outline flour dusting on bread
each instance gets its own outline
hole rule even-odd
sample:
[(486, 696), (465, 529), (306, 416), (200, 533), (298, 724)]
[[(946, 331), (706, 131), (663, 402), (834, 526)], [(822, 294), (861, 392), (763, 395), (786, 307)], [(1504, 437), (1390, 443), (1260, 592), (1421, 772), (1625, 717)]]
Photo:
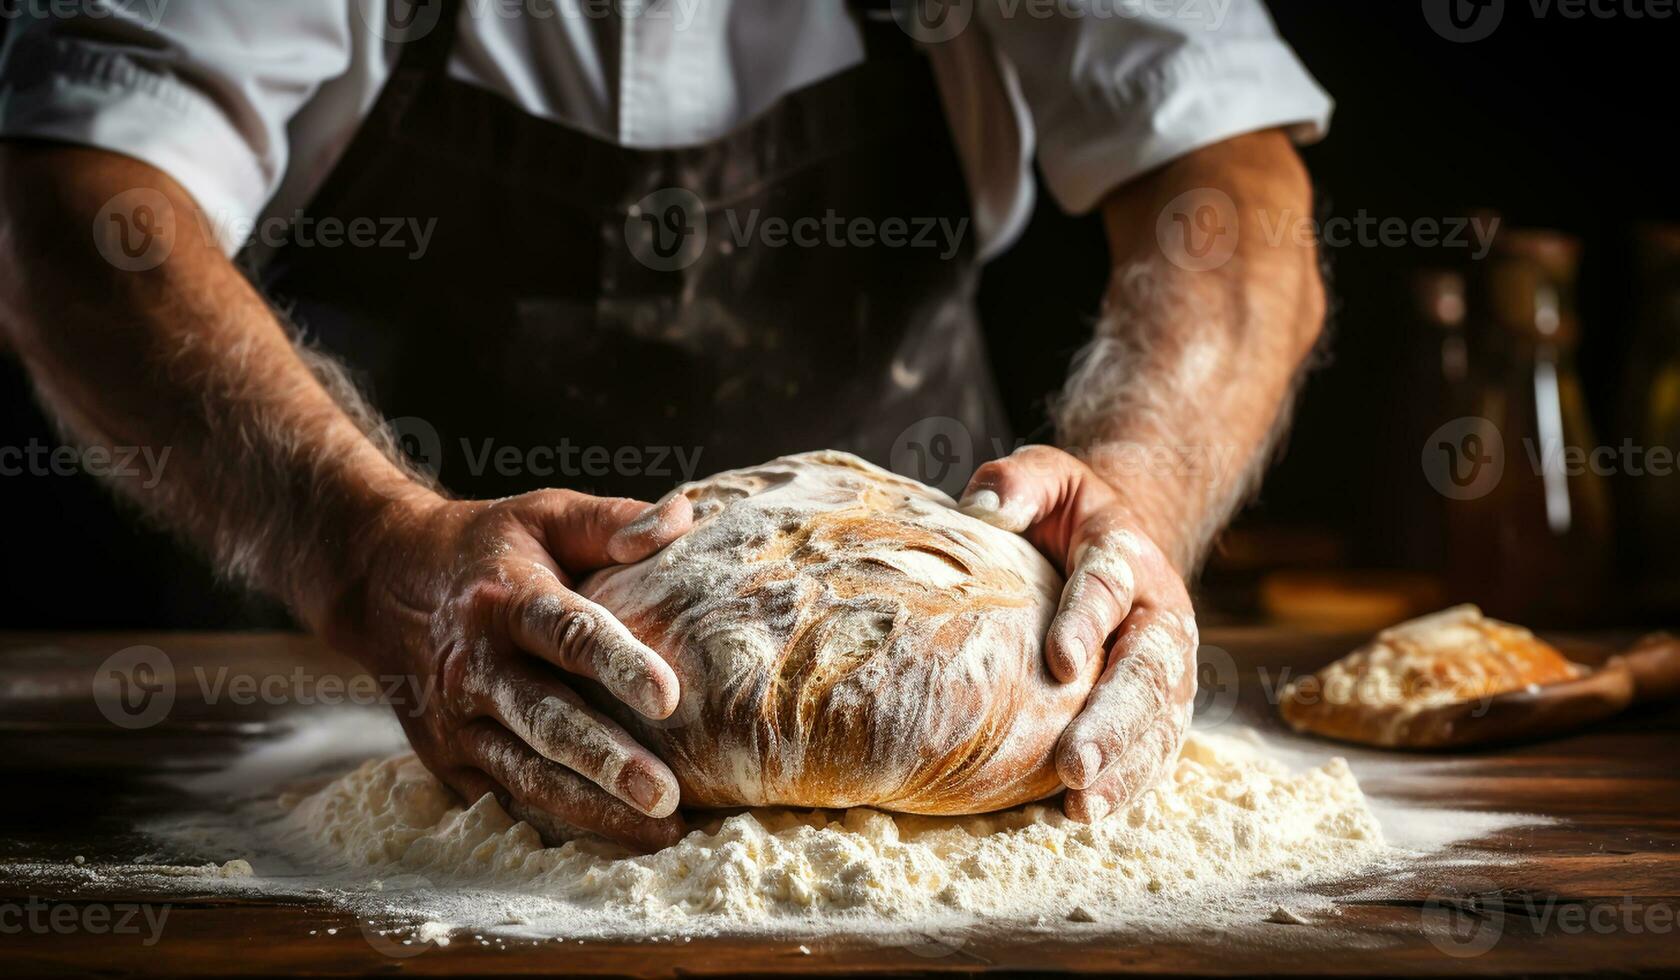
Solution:
[(1062, 578), (1024, 539), (961, 514), (945, 494), (840, 452), (791, 456), (682, 486), (695, 511), (695, 527), (657, 557), (597, 575), (580, 586), (672, 664), (684, 691), (676, 712), (662, 723), (619, 713), (634, 734), (672, 764), (689, 805), (871, 806), (920, 813), (984, 812), (1040, 798), (1060, 789), (1051, 761), (1056, 739), (1087, 697), (1101, 663), (1071, 684), (1054, 681), (1043, 662), (1043, 639), (1060, 594)]

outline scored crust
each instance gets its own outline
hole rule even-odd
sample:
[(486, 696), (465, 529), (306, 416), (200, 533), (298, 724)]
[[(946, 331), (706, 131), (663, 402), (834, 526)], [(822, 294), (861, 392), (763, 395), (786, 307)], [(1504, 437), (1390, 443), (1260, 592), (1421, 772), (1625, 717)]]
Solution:
[[(1461, 605), (1384, 630), (1369, 643), (1315, 673), (1289, 683), (1282, 692), (1280, 714), (1292, 728), (1346, 741), (1389, 747), (1438, 747), (1515, 736), (1518, 722), (1493, 706), (1516, 707), (1524, 700), (1502, 697), (1520, 692), (1537, 696), (1543, 688), (1585, 680), (1589, 672), (1523, 628), (1484, 617), (1476, 606)], [(1621, 685), (1609, 678), (1579, 690), (1593, 701), (1616, 702)], [(1522, 725), (1530, 725), (1538, 700), (1530, 697), (1523, 712)], [(1577, 705), (1568, 720), (1576, 722), (1583, 706)], [(1565, 720), (1554, 711), (1552, 722)]]
[(929, 814), (983, 813), (1041, 798), (1061, 789), (1051, 761), (1056, 741), (1086, 699), (1102, 666), (1098, 657), (1075, 683), (1057, 683), (1044, 666), (1042, 642), (1059, 600), (1062, 577), (1026, 540), (958, 513), (947, 495), (841, 452), (787, 456), (757, 467), (727, 472), (678, 488), (695, 506), (695, 528), (652, 559), (599, 573), (579, 586), (673, 665), (683, 692), (673, 716), (655, 723), (606, 700), (601, 705), (673, 767), (687, 806), (862, 806)]

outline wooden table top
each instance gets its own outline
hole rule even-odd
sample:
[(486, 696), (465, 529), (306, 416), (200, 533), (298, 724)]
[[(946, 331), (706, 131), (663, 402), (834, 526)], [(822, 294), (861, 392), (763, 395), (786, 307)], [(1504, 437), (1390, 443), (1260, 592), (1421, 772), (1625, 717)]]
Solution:
[[(157, 723), (125, 728), (111, 721), (108, 688), (95, 698), (95, 678), (111, 657), (139, 645), (163, 650), (176, 677), (280, 677), (302, 668), (315, 677), (352, 677), (351, 667), (307, 638), (285, 634), (0, 634), (0, 763), (11, 805), (0, 807), (0, 970), (8, 974), (546, 974), (664, 976), (810, 973), (1093, 972), (1186, 974), (1545, 975), (1680, 974), (1680, 705), (1647, 707), (1581, 733), (1539, 744), (1457, 755), (1449, 766), (1436, 756), (1393, 756), (1362, 782), (1370, 794), (1466, 809), (1543, 814), (1552, 820), (1456, 845), (1435, 866), (1388, 882), (1328, 885), (1334, 911), (1308, 913), (1306, 925), (1257, 924), (1238, 930), (1186, 929), (1170, 935), (967, 935), (890, 948), (857, 936), (796, 940), (697, 937), (688, 942), (515, 943), (382, 950), (358, 929), (356, 919), (325, 902), (263, 900), (89, 883), (72, 862), (129, 862), (153, 845), (135, 831), (136, 820), (179, 812), (188, 802), (160, 776), (213, 770), (235, 753), (273, 736), (275, 718), (297, 706), (197, 698), (205, 682), (179, 684)], [(1203, 642), (1220, 651), (1204, 658), (1203, 686), (1243, 722), (1278, 731), (1267, 698), (1283, 669), (1309, 670), (1347, 650), (1353, 638), (1258, 628), (1208, 630)], [(112, 927), (132, 906), (137, 916), (166, 905), (168, 923), (159, 932)], [(1589, 660), (1610, 650), (1608, 638), (1560, 638), (1572, 655)], [(129, 710), (156, 711), (142, 689)], [(129, 672), (147, 687), (154, 675)]]

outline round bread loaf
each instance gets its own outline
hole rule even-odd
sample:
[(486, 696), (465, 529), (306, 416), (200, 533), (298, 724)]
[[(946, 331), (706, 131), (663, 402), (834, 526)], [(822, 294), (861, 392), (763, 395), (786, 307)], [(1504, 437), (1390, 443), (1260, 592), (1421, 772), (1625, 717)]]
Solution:
[(1061, 789), (1051, 760), (1057, 739), (1089, 695), (1101, 664), (1073, 683), (1057, 683), (1044, 665), (1043, 642), (1063, 580), (1026, 540), (958, 513), (947, 495), (837, 451), (788, 456), (754, 468), (725, 472), (677, 489), (694, 503), (695, 528), (652, 559), (599, 573), (580, 586), (669, 662), (683, 686), (679, 706), (670, 718), (655, 722), (603, 701), (635, 736), (672, 766), (689, 806), (871, 807), (924, 814), (980, 813), (1040, 799)]

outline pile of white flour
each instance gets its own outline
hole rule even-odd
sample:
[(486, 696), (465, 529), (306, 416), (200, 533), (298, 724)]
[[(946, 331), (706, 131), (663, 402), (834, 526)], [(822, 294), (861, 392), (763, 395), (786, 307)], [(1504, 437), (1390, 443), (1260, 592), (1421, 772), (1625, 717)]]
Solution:
[[(595, 933), (606, 920), (669, 933), (788, 929), (819, 922), (826, 928), (942, 923), (1204, 919), (1238, 899), (1263, 896), (1314, 881), (1346, 878), (1371, 865), (1385, 850), (1381, 827), (1351, 771), (1340, 758), (1295, 773), (1269, 756), (1257, 739), (1218, 734), (1192, 734), (1170, 776), (1127, 811), (1092, 826), (1066, 820), (1054, 806), (1036, 805), (984, 817), (928, 818), (872, 811), (749, 811), (714, 820), (660, 853), (640, 856), (600, 841), (578, 841), (546, 848), (532, 828), (509, 817), (490, 796), (466, 807), (407, 754), (368, 762), (310, 794), (284, 798), (274, 840), (299, 864), (381, 887), (383, 881), (423, 883), (422, 913), (470, 928), (544, 921), (576, 934)], [(451, 903), (466, 888), (477, 898)]]

